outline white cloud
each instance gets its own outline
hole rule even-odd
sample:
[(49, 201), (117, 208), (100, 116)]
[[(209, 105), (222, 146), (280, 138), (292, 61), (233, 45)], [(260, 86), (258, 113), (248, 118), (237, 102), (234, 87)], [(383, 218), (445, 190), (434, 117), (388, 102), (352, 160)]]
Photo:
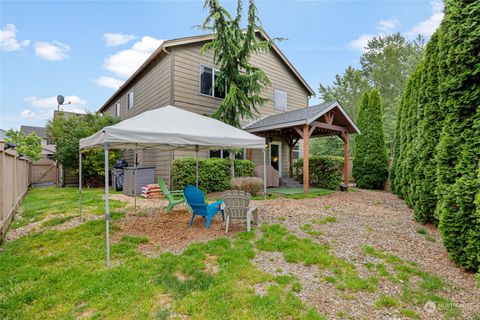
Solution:
[(15, 51), (20, 50), (26, 47), (30, 44), (30, 40), (25, 40), (19, 41), (17, 38), (17, 30), (14, 24), (8, 24), (2, 29), (0, 29), (0, 47), (1, 51)]
[(71, 47), (58, 41), (54, 41), (52, 42), (35, 42), (35, 52), (37, 56), (43, 59), (50, 61), (59, 61), (68, 58), (68, 53)]
[(377, 27), (380, 31), (385, 32), (389, 32), (396, 28), (399, 24), (399, 22), (397, 19), (391, 18), (393, 19), (381, 20), (377, 23)]
[(115, 46), (124, 44), (136, 38), (134, 35), (131, 35), (119, 33), (107, 33), (105, 34), (104, 35), (104, 39), (108, 47), (109, 46)]
[(127, 78), (137, 70), (140, 65), (164, 42), (162, 40), (147, 36), (144, 36), (141, 40), (137, 42), (129, 49), (118, 51), (118, 52), (107, 57), (104, 62), (104, 68), (117, 76), (124, 78)]
[(362, 52), (366, 49), (365, 48), (370, 40), (377, 35), (371, 34), (363, 34), (356, 39), (350, 42), (349, 46), (354, 49)]
[[(35, 96), (31, 96), (24, 98), (24, 101), (30, 105), (29, 106), (37, 109), (25, 109), (20, 113), (20, 117), (25, 118), (29, 118), (41, 120), (51, 119), (53, 116), (53, 111), (57, 109), (57, 100), (56, 96), (44, 98), (39, 98)], [(87, 101), (75, 95), (65, 96), (65, 103), (71, 102), (67, 104), (60, 106), (61, 110), (78, 113), (86, 113), (85, 106)]]
[(419, 34), (420, 34), (427, 38), (431, 36), (436, 30), (440, 24), (444, 16), (443, 11), (444, 5), (443, 7), (443, 2), (437, 1), (433, 1), (430, 3), (432, 14), (429, 18), (418, 23), (405, 33), (405, 36), (409, 39), (413, 39)]
[(111, 77), (102, 76), (94, 80), (97, 85), (103, 87), (112, 89), (117, 90), (124, 82), (124, 80), (119, 79)]

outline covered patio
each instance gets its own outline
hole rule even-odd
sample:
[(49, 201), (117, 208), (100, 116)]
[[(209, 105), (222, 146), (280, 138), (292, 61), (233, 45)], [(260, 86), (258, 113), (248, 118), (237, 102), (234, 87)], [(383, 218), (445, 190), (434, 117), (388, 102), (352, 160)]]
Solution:
[[(245, 126), (243, 130), (264, 137), (268, 140), (277, 139), (285, 142), (289, 148), (289, 170), (290, 176), (293, 176), (293, 149), (302, 138), (303, 142), (303, 155), (309, 154), (309, 144), (310, 138), (316, 137), (337, 136), (344, 142), (343, 184), (347, 188), (349, 180), (348, 174), (349, 168), (349, 134), (359, 134), (360, 130), (338, 101), (332, 101), (309, 107), (290, 111), (264, 117)], [(309, 161), (308, 157), (304, 157), (303, 166), (303, 189), (306, 195), (309, 191), (310, 184), (309, 179)]]

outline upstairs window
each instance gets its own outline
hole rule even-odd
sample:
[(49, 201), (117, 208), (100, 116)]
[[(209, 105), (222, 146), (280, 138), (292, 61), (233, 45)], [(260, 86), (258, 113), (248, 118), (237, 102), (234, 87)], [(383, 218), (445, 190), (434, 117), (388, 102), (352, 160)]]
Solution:
[(134, 92), (132, 91), (130, 91), (127, 95), (126, 101), (127, 105), (127, 110), (128, 110), (134, 107)]
[(274, 89), (274, 109), (284, 111), (288, 110), (287, 109), (287, 92), (283, 90), (278, 89)]
[(219, 86), (215, 86), (216, 74), (219, 71), (212, 68), (201, 65), (200, 70), (200, 93), (206, 95), (222, 99), (225, 98), (225, 90), (223, 90)]
[(115, 105), (115, 115), (116, 117), (120, 117), (120, 102), (117, 102)]

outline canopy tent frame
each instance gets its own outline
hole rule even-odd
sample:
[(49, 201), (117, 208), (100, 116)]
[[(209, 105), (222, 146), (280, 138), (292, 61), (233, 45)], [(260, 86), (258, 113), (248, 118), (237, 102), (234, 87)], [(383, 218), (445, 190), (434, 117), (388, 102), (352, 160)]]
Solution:
[[(109, 223), (110, 219), (109, 200), (109, 149), (125, 150), (135, 149), (135, 155), (139, 145), (144, 147), (165, 150), (194, 150), (196, 155), (196, 184), (198, 188), (198, 150), (233, 149), (241, 147), (249, 149), (262, 149), (264, 169), (263, 175), (264, 185), (263, 192), (265, 213), (266, 209), (266, 164), (265, 139), (235, 128), (217, 120), (173, 107), (169, 106), (145, 112), (137, 116), (123, 121), (113, 126), (106, 127), (92, 136), (80, 140), (79, 151), (79, 204), (80, 216), (82, 220), (82, 150), (96, 148), (103, 146), (104, 152), (105, 184), (105, 209), (106, 231), (106, 265), (110, 268), (110, 246)], [(166, 132), (168, 133), (159, 132), (158, 128), (163, 128), (157, 123), (153, 132), (148, 132), (144, 126), (139, 134), (128, 126), (129, 122), (133, 122), (132, 128), (143, 122), (145, 117), (150, 118), (154, 116), (161, 120), (171, 122), (173, 118), (167, 119), (173, 115), (175, 120), (181, 119), (183, 124), (186, 117), (192, 117), (193, 121), (200, 123), (199, 135), (204, 135), (197, 139), (192, 133), (192, 128), (188, 128), (186, 135), (178, 128), (178, 133)], [(219, 141), (221, 134), (212, 134), (212, 138), (207, 136), (203, 130), (203, 126), (214, 127), (219, 130), (224, 129), (226, 142), (208, 144), (210, 141)], [(134, 193), (136, 210), (136, 179), (137, 161), (135, 157), (135, 189)], [(122, 128), (126, 138), (122, 140)], [(160, 142), (163, 134), (166, 142)], [(159, 139), (154, 141), (149, 134)], [(142, 135), (148, 137), (141, 142)], [(194, 143), (188, 143), (189, 139)], [(167, 130), (169, 124), (166, 124)]]

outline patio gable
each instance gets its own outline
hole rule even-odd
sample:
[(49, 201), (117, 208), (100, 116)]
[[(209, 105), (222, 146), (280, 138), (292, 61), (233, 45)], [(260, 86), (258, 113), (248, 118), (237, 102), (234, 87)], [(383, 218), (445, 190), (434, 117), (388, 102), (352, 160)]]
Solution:
[[(304, 154), (309, 154), (309, 139), (313, 137), (330, 136), (335, 135), (341, 138), (344, 143), (344, 165), (343, 170), (345, 189), (348, 185), (349, 134), (359, 134), (360, 131), (354, 122), (343, 108), (338, 101), (330, 101), (314, 106), (273, 115), (267, 116), (247, 124), (243, 129), (250, 133), (254, 133), (267, 138), (278, 138), (286, 142), (289, 148), (290, 153), (289, 160), (290, 176), (293, 176), (293, 149), (300, 139), (303, 139), (303, 144)], [(308, 157), (304, 157), (303, 162), (303, 185), (305, 194), (309, 192), (309, 164)]]

